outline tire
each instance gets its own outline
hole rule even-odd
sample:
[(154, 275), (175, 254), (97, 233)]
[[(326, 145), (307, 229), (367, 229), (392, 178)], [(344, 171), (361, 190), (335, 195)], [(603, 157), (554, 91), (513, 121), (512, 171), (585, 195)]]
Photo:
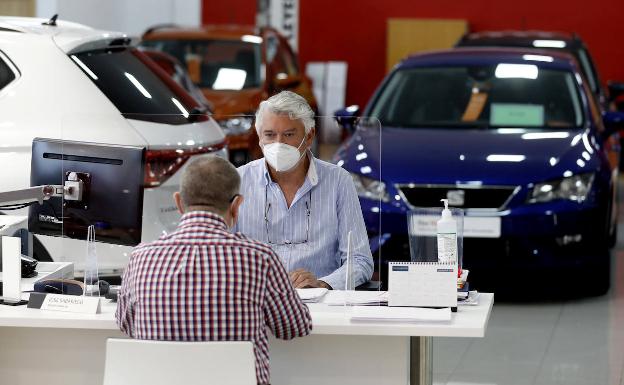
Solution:
[(607, 241), (608, 248), (611, 249), (615, 247), (617, 243), (618, 229), (619, 224), (620, 223), (616, 222), (613, 228), (608, 236)]
[[(608, 248), (608, 249), (612, 249), (617, 244), (618, 226), (617, 216), (612, 229), (611, 223), (613, 220), (613, 205), (618, 203), (616, 201), (617, 197), (614, 197), (613, 189), (609, 197), (609, 203), (607, 207), (606, 215), (605, 232), (604, 239)], [(617, 215), (617, 210), (616, 212), (616, 217)]]
[(585, 284), (580, 286), (585, 288), (584, 292), (590, 296), (598, 296), (606, 294), (610, 288), (611, 278), (611, 254), (607, 249), (606, 251), (601, 252), (596, 263), (589, 266), (580, 274), (584, 277)]

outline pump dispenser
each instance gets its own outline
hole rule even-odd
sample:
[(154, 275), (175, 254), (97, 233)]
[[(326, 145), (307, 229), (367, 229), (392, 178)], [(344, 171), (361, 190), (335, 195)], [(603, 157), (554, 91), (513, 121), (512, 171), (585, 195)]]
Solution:
[(437, 233), (438, 255), (438, 262), (451, 263), (458, 263), (457, 254), (457, 223), (448, 207), (448, 199), (441, 199), (445, 207), (442, 213), (441, 219), (437, 221)]

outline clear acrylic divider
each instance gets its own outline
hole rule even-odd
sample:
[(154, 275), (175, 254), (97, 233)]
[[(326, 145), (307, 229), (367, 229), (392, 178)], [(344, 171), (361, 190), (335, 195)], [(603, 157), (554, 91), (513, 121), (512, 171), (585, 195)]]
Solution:
[[(58, 183), (81, 185), (82, 197), (69, 200), (67, 196), (58, 205), (63, 209), (62, 238), (47, 237), (50, 245), (59, 244), (64, 251), (62, 259), (74, 263), (77, 279), (85, 283), (85, 294), (97, 294), (102, 285), (98, 280), (104, 280), (115, 285), (119, 283), (133, 248), (141, 242), (150, 242), (175, 229), (181, 218), (172, 195), (179, 190), (180, 177), (185, 166), (195, 157), (210, 154), (227, 158), (228, 154), (226, 137), (216, 121), (208, 113), (159, 114), (124, 113), (120, 114), (83, 114), (77, 113), (63, 118), (63, 137), (46, 145), (63, 154), (59, 161), (60, 174)], [(47, 167), (55, 162), (49, 158)]]
[[(381, 176), (381, 127), (377, 118), (359, 117), (348, 120), (335, 116), (315, 116), (315, 135), (306, 141), (303, 136), (290, 133), (282, 134), (283, 129), (270, 128), (261, 123), (256, 126), (255, 115), (212, 115), (228, 136), (228, 149), (231, 162), (237, 166), (263, 158), (263, 145), (278, 142), (286, 143), (301, 150), (306, 145), (315, 158), (338, 165), (349, 173), (359, 199), (356, 207), (346, 207), (348, 217), (346, 225), (339, 219), (339, 224), (354, 227), (335, 229), (323, 226), (325, 210), (318, 205), (328, 202), (315, 192), (341, 189), (340, 185), (316, 188), (305, 183), (290, 203), (290, 208), (278, 183), (270, 184), (262, 191), (241, 190), (248, 205), (262, 206), (263, 215), (253, 218), (254, 225), (236, 229), (249, 236), (270, 245), (280, 258), (289, 274), (299, 269), (311, 271), (319, 278), (331, 273), (326, 266), (313, 266), (318, 259), (326, 258), (333, 244), (338, 244), (340, 260), (336, 266), (343, 273), (342, 278), (332, 284), (335, 290), (328, 293), (322, 301), (344, 305), (357, 304), (364, 297), (369, 304), (383, 304), (384, 298), (370, 291), (380, 292), (381, 251), (376, 250), (372, 267), (365, 256), (370, 255), (370, 246), (378, 244), (378, 234), (381, 229), (381, 212), (388, 199)], [(346, 138), (340, 147), (330, 143), (321, 143), (320, 138), (333, 136)], [(269, 166), (271, 179), (277, 171)], [(329, 235), (328, 231), (336, 232), (335, 240)], [(366, 273), (373, 273), (370, 281)], [(337, 212), (332, 215), (346, 215)], [(349, 193), (348, 189), (340, 193)], [(252, 193), (252, 197), (244, 196)], [(321, 260), (321, 264), (329, 262)]]
[[(86, 277), (93, 286), (98, 279), (106, 279), (117, 285), (134, 246), (141, 242), (149, 242), (175, 229), (181, 217), (171, 196), (179, 189), (180, 175), (191, 159), (208, 153), (223, 157), (240, 166), (263, 156), (254, 115), (216, 116), (207, 113), (163, 114), (77, 114), (63, 117), (62, 132), (50, 146), (63, 155), (55, 159), (40, 160), (43, 169), (55, 162), (56, 184), (64, 185), (70, 182), (83, 183), (82, 198), (62, 199), (54, 206), (38, 214), (63, 220), (46, 224), (55, 228), (55, 235), (48, 229), (39, 229), (46, 248), (50, 248), (59, 260), (73, 263), (77, 279), (82, 280)], [(364, 304), (383, 305), (386, 298), (378, 292), (386, 285), (383, 269), (386, 260), (379, 246), (385, 233), (382, 221), (383, 210), (390, 202), (382, 177), (381, 127), (377, 119), (364, 117), (353, 118), (348, 129), (342, 117), (318, 117), (314, 120), (332, 123), (317, 126), (317, 131), (327, 129), (338, 130), (346, 138), (336, 152), (333, 146), (318, 145), (315, 139), (310, 146), (315, 157), (338, 165), (349, 173), (359, 199), (356, 206), (344, 208), (360, 210), (348, 215), (348, 230), (323, 228), (323, 211), (309, 204), (323, 197), (314, 197), (314, 188), (296, 199), (303, 201), (310, 200), (304, 216), (306, 225), (294, 226), (292, 240), (271, 233), (287, 220), (274, 209), (274, 217), (263, 215), (254, 219), (258, 221), (246, 235), (270, 245), (280, 257), (289, 273), (300, 268), (313, 269), (291, 255), (299, 242), (312, 258), (314, 253), (328, 246), (322, 244), (328, 230), (338, 233), (340, 260), (338, 266), (344, 274), (328, 299), (342, 297), (342, 305)], [(94, 243), (88, 247), (89, 226), (93, 226)], [(90, 157), (108, 160), (102, 163), (88, 161)], [(372, 247), (373, 263), (372, 267), (367, 257)], [(122, 159), (123, 166), (110, 164)], [(330, 274), (317, 269), (316, 275)], [(260, 194), (265, 207), (265, 191)], [(351, 231), (351, 248), (347, 236)], [(247, 203), (255, 196), (246, 196)], [(139, 160), (135, 154), (143, 151)], [(243, 186), (240, 193), (248, 194)], [(235, 226), (234, 231), (245, 230)]]
[[(387, 299), (381, 290), (383, 286), (382, 267), (384, 260), (379, 240), (384, 236), (382, 217), (385, 205), (390, 201), (382, 177), (382, 132), (380, 123), (376, 118), (366, 117), (341, 117), (335, 116), (330, 118), (324, 117), (319, 120), (325, 123), (322, 129), (329, 130), (333, 135), (345, 138), (332, 157), (332, 162), (346, 170), (351, 176), (359, 200), (357, 213), (349, 213), (349, 222), (354, 227), (351, 232), (351, 242), (346, 242), (347, 249), (341, 251), (346, 253), (345, 284), (342, 303), (346, 308), (349, 317), (353, 306), (374, 306), (385, 305)], [(365, 262), (369, 254), (373, 259), (373, 266)], [(372, 275), (370, 279), (364, 275), (372, 267)], [(364, 229), (360, 228), (362, 218), (364, 223)], [(362, 238), (365, 231), (364, 245)]]

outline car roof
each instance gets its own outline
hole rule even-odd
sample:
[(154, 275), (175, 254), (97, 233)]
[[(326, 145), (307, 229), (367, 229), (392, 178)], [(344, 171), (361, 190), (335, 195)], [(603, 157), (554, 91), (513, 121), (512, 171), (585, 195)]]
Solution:
[(262, 33), (261, 29), (253, 26), (239, 25), (206, 25), (199, 27), (183, 27), (172, 25), (153, 26), (147, 30), (143, 36), (143, 40), (170, 39), (216, 39), (239, 40), (244, 36), (256, 36), (260, 37)]
[(534, 64), (543, 68), (551, 68), (571, 70), (578, 73), (576, 61), (571, 55), (564, 52), (555, 52), (547, 50), (543, 50), (522, 48), (482, 48), (464, 47), (453, 49), (427, 52), (410, 56), (397, 65), (398, 68), (406, 68), (430, 66), (477, 65), (491, 65), (503, 62), (513, 64)]
[(130, 44), (130, 39), (125, 33), (99, 30), (77, 23), (61, 20), (57, 20), (55, 25), (43, 25), (49, 19), (24, 17), (8, 17), (0, 16), (0, 32), (25, 33), (23, 34), (35, 35), (52, 39), (64, 52), (69, 53), (100, 48), (111, 45), (113, 43), (122, 39), (125, 45)]
[[(577, 47), (583, 44), (578, 35), (568, 33), (532, 30), (524, 31), (505, 30), (503, 31), (489, 31), (477, 32), (464, 35), (458, 43), (459, 46), (494, 46), (498, 45), (505, 46), (534, 47), (534, 40), (549, 40), (562, 41), (568, 49), (572, 47)], [(556, 48), (565, 48), (563, 47), (553, 47)]]

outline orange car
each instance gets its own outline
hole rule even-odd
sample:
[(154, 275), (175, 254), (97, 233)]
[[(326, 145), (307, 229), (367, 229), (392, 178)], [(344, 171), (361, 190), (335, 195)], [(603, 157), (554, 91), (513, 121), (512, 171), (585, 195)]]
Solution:
[(168, 26), (150, 28), (143, 36), (142, 47), (165, 52), (173, 56), (186, 66), (192, 80), (202, 91), (213, 107), (214, 118), (219, 122), (229, 139), (230, 160), (237, 166), (262, 156), (252, 118), (261, 101), (274, 94), (283, 90), (288, 90), (301, 94), (317, 112), (317, 104), (312, 92), (311, 80), (300, 71), (298, 60), (285, 38), (274, 29), (237, 26), (206, 26), (199, 28), (183, 28)]

